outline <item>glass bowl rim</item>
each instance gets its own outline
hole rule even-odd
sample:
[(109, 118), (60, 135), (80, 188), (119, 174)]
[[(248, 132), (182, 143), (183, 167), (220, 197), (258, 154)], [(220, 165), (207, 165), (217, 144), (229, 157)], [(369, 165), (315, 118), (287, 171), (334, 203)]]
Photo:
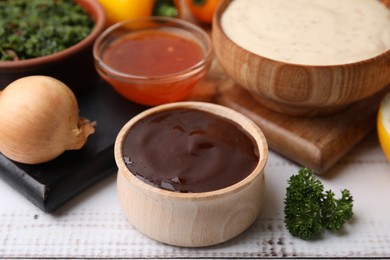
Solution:
[[(190, 22), (177, 18), (154, 16), (156, 17), (144, 17), (126, 20), (121, 22), (116, 23), (107, 28), (96, 40), (93, 47), (93, 54), (95, 61), (95, 66), (98, 66), (107, 76), (115, 78), (118, 80), (137, 81), (175, 81), (179, 79), (189, 77), (203, 70), (210, 63), (213, 49), (211, 39), (207, 32), (199, 26)], [(164, 24), (160, 27), (171, 27), (171, 24), (179, 25), (181, 30), (182, 29), (194, 36), (194, 39), (198, 39), (203, 43), (205, 47), (199, 46), (206, 51), (205, 52), (204, 57), (197, 63), (183, 70), (173, 73), (154, 76), (143, 76), (126, 73), (117, 70), (108, 65), (102, 60), (101, 55), (104, 51), (100, 50), (101, 45), (104, 43), (107, 36), (117, 29), (127, 24), (142, 22), (148, 22), (146, 21), (157, 22), (164, 22), (169, 24)], [(202, 39), (194, 34), (195, 31)]]

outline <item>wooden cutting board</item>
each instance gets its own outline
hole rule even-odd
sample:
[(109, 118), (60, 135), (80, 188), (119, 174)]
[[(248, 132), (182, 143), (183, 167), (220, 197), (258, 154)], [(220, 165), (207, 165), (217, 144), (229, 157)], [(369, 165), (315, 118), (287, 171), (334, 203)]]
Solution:
[(238, 111), (252, 119), (262, 130), (267, 140), (270, 149), (284, 156), (302, 166), (308, 167), (312, 169), (318, 174), (324, 173), (328, 170), (341, 158), (366, 136), (367, 134), (375, 128), (378, 105), (385, 92), (389, 90), (389, 88), (373, 96), (362, 101), (357, 102), (351, 105), (344, 110), (333, 115), (324, 117), (302, 118), (283, 115), (272, 111), (264, 107), (254, 100), (249, 93), (226, 76), (216, 61), (208, 77), (199, 83), (192, 98), (190, 99), (212, 102), (226, 106)]

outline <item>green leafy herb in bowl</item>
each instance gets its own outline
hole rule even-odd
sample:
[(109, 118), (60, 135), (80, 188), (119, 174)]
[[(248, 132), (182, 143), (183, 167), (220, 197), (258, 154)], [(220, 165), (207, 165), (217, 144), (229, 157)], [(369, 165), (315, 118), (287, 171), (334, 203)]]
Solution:
[(353, 198), (349, 190), (345, 189), (341, 191), (342, 197), (336, 200), (334, 193), (330, 190), (324, 192), (324, 185), (315, 176), (313, 171), (307, 168), (301, 168), (297, 175), (292, 175), (289, 180), (286, 194), (284, 211), (285, 217), (284, 221), (287, 228), (292, 235), (307, 240), (311, 239), (319, 234), (325, 229), (332, 231), (339, 231), (345, 222), (352, 218), (353, 214)]
[(63, 50), (79, 42), (88, 36), (92, 31), (94, 24), (93, 20), (80, 5), (76, 4), (73, 0), (14, 0), (10, 1), (0, 1), (0, 61), (4, 61), (21, 60), (40, 57), (52, 54)]
[[(92, 54), (92, 48), (95, 40), (105, 28), (106, 16), (103, 7), (96, 0), (0, 0), (0, 90), (19, 78), (34, 75), (44, 75), (53, 77), (63, 82), (73, 90), (76, 94), (94, 87), (99, 78), (94, 66), (94, 62)], [(26, 6), (35, 7), (37, 11), (28, 11), (20, 18), (14, 13), (19, 13), (22, 5), (25, 10), (31, 10)], [(46, 54), (49, 49), (53, 51), (60, 46), (64, 46), (71, 45), (64, 49), (51, 54)], [(27, 29), (27, 33), (16, 30), (17, 25), (24, 28), (34, 28), (35, 21), (35, 29)], [(56, 24), (56, 20), (64, 22), (61, 26)], [(15, 29), (13, 34), (8, 33), (11, 29)], [(26, 54), (27, 50), (35, 55)], [(6, 21), (10, 22), (10, 25), (5, 26)], [(79, 10), (83, 9), (79, 13), (73, 10)]]

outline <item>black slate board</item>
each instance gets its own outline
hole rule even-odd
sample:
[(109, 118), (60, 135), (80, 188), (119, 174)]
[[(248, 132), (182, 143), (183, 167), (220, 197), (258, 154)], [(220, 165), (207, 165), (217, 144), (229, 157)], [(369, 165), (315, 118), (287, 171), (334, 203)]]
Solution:
[(97, 123), (95, 133), (89, 137), (87, 143), (81, 150), (73, 151), (67, 151), (63, 154), (55, 159), (47, 163), (32, 165), (23, 164), (12, 161), (0, 154), (0, 177), (17, 191), (19, 192), (35, 205), (45, 212), (51, 212), (81, 192), (94, 183), (108, 175), (116, 172), (116, 167), (113, 149), (116, 136), (119, 131), (128, 120), (146, 108), (124, 99), (105, 83), (101, 82), (96, 86), (77, 96), (81, 116)]

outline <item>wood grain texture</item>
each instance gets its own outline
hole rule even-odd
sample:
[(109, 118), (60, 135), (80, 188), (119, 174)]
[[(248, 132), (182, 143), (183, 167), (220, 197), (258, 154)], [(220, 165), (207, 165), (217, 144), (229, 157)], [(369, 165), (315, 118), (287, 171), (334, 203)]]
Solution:
[(253, 224), (260, 212), (263, 200), (264, 182), (263, 175), (259, 176), (244, 189), (237, 190), (237, 192), (231, 193), (227, 196), (220, 196), (201, 199), (184, 199), (179, 197), (169, 196), (169, 197), (146, 190), (133, 185), (129, 181), (123, 174), (119, 173), (117, 182), (120, 201), (125, 215), (131, 224), (140, 231), (149, 237), (161, 242), (172, 245), (190, 247), (198, 247), (214, 245), (231, 239), (241, 233)]
[(315, 66), (293, 64), (272, 60), (252, 53), (242, 48), (230, 40), (224, 32), (220, 20), (221, 16), (232, 0), (223, 0), (214, 17), (212, 35), (216, 55), (227, 75), (240, 85), (247, 89), (252, 96), (265, 106), (273, 110), (290, 115), (303, 115), (308, 116), (329, 114), (338, 111), (347, 105), (375, 94), (390, 83), (390, 50), (376, 57), (364, 61), (341, 65)]
[[(144, 234), (158, 241), (172, 245), (190, 247), (198, 247), (214, 245), (231, 239), (246, 230), (257, 218), (262, 207), (264, 190), (264, 169), (268, 156), (268, 147), (264, 136), (258, 127), (251, 121), (231, 109), (213, 104), (200, 102), (189, 102), (183, 103), (170, 104), (145, 111), (131, 120), (123, 127), (119, 134), (114, 148), (116, 161), (118, 166), (118, 174), (117, 187), (121, 205), (125, 215), (131, 224)], [(259, 150), (260, 159), (255, 169), (245, 179), (226, 188), (208, 192), (196, 193), (183, 193), (164, 190), (154, 187), (144, 182), (131, 173), (125, 164), (123, 157), (123, 143), (128, 131), (137, 120), (156, 112), (179, 108), (196, 109), (216, 114), (234, 121), (241, 125), (253, 138)], [(224, 173), (220, 173), (222, 179)]]
[(384, 94), (390, 90), (390, 85), (375, 95), (352, 104), (332, 115), (317, 117), (300, 117), (287, 115), (273, 111), (260, 103), (244, 88), (227, 76), (217, 60), (215, 59), (208, 76), (197, 85), (190, 100), (205, 101), (220, 104), (231, 108), (249, 117), (261, 128), (271, 149), (300, 165), (312, 168), (318, 175), (326, 172), (369, 133), (375, 128), (377, 112), (379, 103)]
[(312, 168), (316, 173), (321, 174), (327, 171), (370, 132), (375, 128), (375, 120), (377, 112), (377, 106), (385, 91), (389, 90), (389, 88), (369, 98), (355, 103), (336, 114), (330, 116), (318, 117), (294, 117), (281, 114), (273, 111), (261, 105), (245, 90), (233, 82), (226, 81), (224, 84), (228, 85), (222, 94), (218, 95), (217, 102), (221, 104), (232, 108), (246, 115), (259, 125), (266, 137), (269, 145), (271, 149), (285, 156), (300, 165)]

